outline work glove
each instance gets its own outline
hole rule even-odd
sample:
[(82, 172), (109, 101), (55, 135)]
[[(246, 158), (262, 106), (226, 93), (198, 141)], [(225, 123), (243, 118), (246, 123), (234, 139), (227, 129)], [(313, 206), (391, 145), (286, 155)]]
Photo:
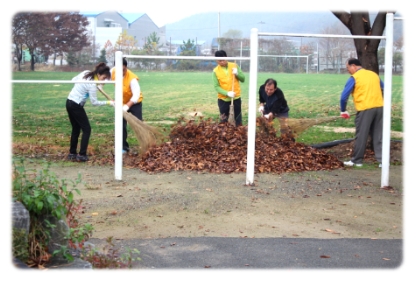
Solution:
[(127, 112), (129, 110), (129, 106), (126, 104), (124, 104), (123, 107), (123, 111)]
[(258, 112), (259, 111), (261, 113), (263, 113), (264, 109), (264, 106), (259, 106)]
[(237, 68), (232, 68), (232, 72), (235, 76), (236, 74), (237, 76), (238, 72)]
[(227, 94), (228, 97), (234, 98), (235, 96), (235, 92), (231, 91), (230, 90)]
[(115, 106), (115, 102), (112, 100), (108, 101), (107, 100), (107, 105), (110, 105), (114, 107)]
[(263, 117), (267, 119), (271, 118), (273, 115), (273, 113), (270, 113), (263, 116)]
[(350, 117), (349, 113), (347, 112), (349, 111), (344, 111), (346, 112), (341, 112), (340, 116), (345, 119), (349, 119)]

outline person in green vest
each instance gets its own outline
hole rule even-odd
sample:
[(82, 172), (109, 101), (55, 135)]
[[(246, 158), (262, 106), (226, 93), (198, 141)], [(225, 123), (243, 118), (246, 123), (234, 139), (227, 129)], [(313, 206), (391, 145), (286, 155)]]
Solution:
[(222, 50), (215, 51), (215, 57), (220, 58), (216, 61), (218, 65), (213, 70), (212, 77), (215, 91), (217, 92), (218, 102), (218, 106), (220, 114), (220, 123), (228, 122), (230, 111), (231, 100), (233, 97), (234, 113), (236, 126), (242, 126), (241, 99), (241, 93), (240, 82), (245, 82), (245, 76), (238, 65), (235, 63), (219, 59), (222, 57), (227, 57), (226, 51)]

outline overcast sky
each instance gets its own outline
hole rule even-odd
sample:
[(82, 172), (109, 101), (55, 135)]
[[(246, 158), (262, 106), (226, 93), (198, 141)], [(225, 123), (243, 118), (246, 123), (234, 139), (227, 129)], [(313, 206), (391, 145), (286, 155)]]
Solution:
[(178, 21), (192, 15), (207, 12), (238, 12), (245, 11), (249, 12), (260, 11), (264, 12), (289, 10), (296, 11), (343, 9), (348, 10), (353, 8), (357, 9), (370, 10), (375, 2), (377, 9), (386, 8), (397, 9), (404, 8), (411, 2), (398, 0), (385, 4), (380, 1), (369, 1), (355, 0), (346, 1), (320, 0), (308, 1), (302, 0), (292, 1), (288, 1), (282, 6), (280, 1), (262, 0), (245, 0), (235, 1), (213, 0), (150, 0), (145, 1), (141, 0), (134, 1), (128, 0), (124, 0), (108, 1), (102, 0), (103, 5), (98, 1), (73, 0), (69, 1), (52, 1), (48, 0), (30, 1), (19, 1), (19, 5), (14, 5), (14, 7), (3, 7), (3, 9), (10, 9), (11, 13), (7, 13), (11, 18), (15, 12), (25, 10), (87, 10), (96, 11), (115, 10), (127, 13), (145, 13), (159, 26), (161, 26)]

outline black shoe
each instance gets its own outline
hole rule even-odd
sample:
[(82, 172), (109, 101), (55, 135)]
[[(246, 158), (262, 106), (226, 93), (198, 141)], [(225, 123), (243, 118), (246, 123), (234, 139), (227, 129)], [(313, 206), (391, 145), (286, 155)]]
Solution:
[(67, 160), (71, 160), (71, 161), (76, 159), (77, 155), (78, 154), (68, 154), (67, 159)]
[(87, 155), (79, 155), (79, 153), (76, 157), (76, 160), (80, 162), (84, 162), (88, 161), (88, 159)]

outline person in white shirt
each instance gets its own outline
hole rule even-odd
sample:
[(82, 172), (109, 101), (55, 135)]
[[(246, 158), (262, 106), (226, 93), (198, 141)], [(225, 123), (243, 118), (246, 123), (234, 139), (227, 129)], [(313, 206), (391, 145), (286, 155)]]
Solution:
[[(97, 98), (97, 83), (75, 83), (75, 84), (68, 96), (66, 103), (66, 108), (72, 128), (70, 143), (69, 155), (67, 157), (68, 160), (74, 160), (83, 162), (88, 161), (87, 150), (88, 145), (91, 134), (91, 128), (89, 119), (84, 108), (84, 106), (88, 98), (90, 99), (92, 105), (95, 106), (109, 105), (114, 106), (114, 101), (99, 101)], [(88, 81), (98, 81), (109, 80), (111, 77), (110, 68), (104, 63), (99, 63), (93, 71), (85, 70), (71, 80), (75, 82)], [(78, 139), (82, 129), (82, 134), (79, 152), (77, 154)]]

